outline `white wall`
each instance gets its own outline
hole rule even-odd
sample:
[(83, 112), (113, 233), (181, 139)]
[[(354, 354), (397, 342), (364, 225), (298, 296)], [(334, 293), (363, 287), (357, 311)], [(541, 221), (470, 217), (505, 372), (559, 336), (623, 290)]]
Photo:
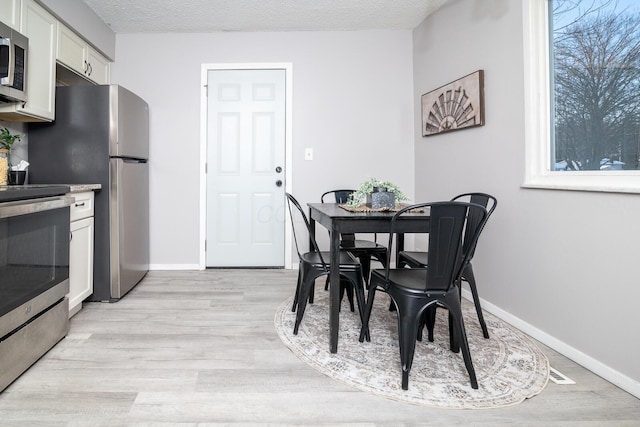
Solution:
[[(480, 240), (474, 263), (480, 294), (494, 310), (523, 323), (530, 333), (638, 396), (640, 392), (640, 366), (637, 361), (640, 350), (637, 327), (640, 323), (640, 290), (636, 268), (638, 255), (640, 199), (639, 195), (521, 189), (524, 175), (524, 143), (522, 3), (510, 0), (454, 0), (414, 29), (414, 103), (416, 159), (416, 200), (448, 199), (459, 192), (482, 191), (496, 195), (500, 202)], [(486, 126), (425, 138), (420, 136), (420, 95), (478, 69), (485, 69)]]
[[(200, 81), (201, 63), (293, 63), (293, 193), (301, 203), (317, 202), (324, 191), (338, 187), (355, 187), (371, 176), (395, 182), (409, 195), (413, 194), (414, 173), (413, 162), (413, 128), (411, 31), (402, 31), (169, 34), (118, 34), (116, 38), (116, 61), (112, 68), (112, 82), (125, 86), (146, 99), (150, 106), (151, 262), (155, 268), (195, 268), (199, 260), (199, 209), (204, 200), (199, 200), (200, 112)], [(304, 147), (313, 147), (314, 161), (304, 161)]]

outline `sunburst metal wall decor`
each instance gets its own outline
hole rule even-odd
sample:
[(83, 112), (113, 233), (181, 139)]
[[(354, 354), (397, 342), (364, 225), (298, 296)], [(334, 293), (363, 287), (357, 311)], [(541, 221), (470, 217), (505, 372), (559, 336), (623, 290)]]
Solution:
[(421, 99), (422, 111), (422, 136), (428, 136), (471, 127), (484, 125), (484, 91), (483, 87), (484, 71), (479, 70), (473, 73), (423, 95)]

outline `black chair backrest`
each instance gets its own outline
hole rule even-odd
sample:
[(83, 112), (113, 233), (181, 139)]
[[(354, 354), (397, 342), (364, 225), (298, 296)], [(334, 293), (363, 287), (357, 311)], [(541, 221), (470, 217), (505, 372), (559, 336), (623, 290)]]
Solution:
[[(478, 238), (490, 216), (497, 206), (497, 200), (495, 197), (485, 193), (472, 192), (461, 194), (453, 198), (452, 201), (467, 201), (471, 203), (477, 204), (487, 209), (487, 213), (484, 217), (484, 220), (473, 216), (468, 219), (467, 228), (465, 231), (464, 244), (463, 252), (469, 253), (468, 262), (473, 258), (477, 244)], [(475, 239), (472, 238), (477, 235)]]
[(323, 258), (316, 241), (312, 236), (310, 224), (302, 208), (297, 200), (289, 193), (285, 193), (287, 198), (289, 214), (290, 214), (294, 240), (299, 259), (302, 259), (302, 252), (300, 248), (300, 245), (296, 231), (296, 223), (303, 222), (305, 225), (312, 247), (309, 251), (315, 251), (318, 255), (325, 268), (328, 268)]
[[(448, 201), (417, 204), (405, 207), (396, 213), (392, 219), (388, 248), (392, 247), (397, 222), (402, 220), (402, 216), (412, 209), (424, 209), (429, 208), (429, 227), (423, 231), (429, 234), (427, 273), (425, 284), (425, 290), (446, 291), (457, 281), (462, 273), (462, 268), (467, 262), (469, 255), (463, 248), (463, 235), (468, 218), (476, 218), (483, 221), (487, 211), (480, 205), (462, 202)], [(388, 280), (390, 251), (387, 251), (388, 259), (385, 275)], [(473, 248), (473, 240), (477, 238), (477, 232), (475, 236), (470, 236)]]
[(334, 190), (328, 191), (322, 194), (321, 198), (321, 202), (325, 204), (325, 197), (329, 196), (329, 195), (333, 194), (335, 199), (335, 203), (343, 204), (347, 202), (349, 197), (356, 190), (345, 189), (340, 190)]
[[(335, 199), (335, 203), (344, 204), (348, 202), (349, 196), (356, 190), (346, 189), (339, 190), (331, 190), (326, 192), (322, 194), (321, 199), (321, 203), (325, 203), (325, 198), (333, 194)], [(355, 233), (341, 233), (341, 240), (345, 242), (354, 241), (355, 239)]]

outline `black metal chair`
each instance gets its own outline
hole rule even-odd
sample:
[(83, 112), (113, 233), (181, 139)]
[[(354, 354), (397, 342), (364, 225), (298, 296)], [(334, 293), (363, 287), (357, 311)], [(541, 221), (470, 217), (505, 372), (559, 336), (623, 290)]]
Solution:
[[(386, 265), (386, 247), (380, 244), (375, 241), (356, 239), (355, 234), (351, 233), (341, 233), (340, 246), (358, 258), (362, 266), (363, 276), (366, 284), (368, 287), (371, 265), (371, 258), (375, 259), (384, 266)], [(333, 195), (336, 203), (343, 204), (347, 202), (349, 197), (355, 190), (333, 190), (323, 193), (321, 197), (321, 202), (326, 203), (325, 198)], [(325, 284), (325, 289), (328, 287)]]
[(419, 328), (424, 314), (429, 307), (440, 304), (448, 308), (450, 315), (450, 342), (452, 351), (456, 351), (461, 347), (466, 368), (469, 374), (472, 388), (477, 389), (478, 385), (472, 362), (463, 321), (459, 290), (457, 285), (464, 266), (470, 254), (463, 251), (463, 234), (470, 217), (484, 219), (487, 210), (476, 204), (449, 201), (412, 205), (397, 212), (392, 219), (388, 248), (392, 247), (395, 225), (407, 211), (417, 208), (430, 208), (430, 224), (428, 230), (423, 231), (429, 234), (427, 267), (389, 269), (391, 250), (387, 251), (387, 267), (383, 270), (372, 270), (366, 309), (359, 341), (368, 340), (369, 321), (376, 290), (381, 289), (390, 296), (397, 311), (400, 354), (402, 369), (402, 389), (408, 389), (409, 373), (412, 365)]
[[(482, 311), (471, 261), (474, 255), (478, 239), (473, 240), (470, 238), (477, 233), (479, 236), (487, 222), (497, 205), (497, 200), (494, 196), (484, 193), (473, 192), (461, 194), (453, 198), (452, 201), (465, 201), (483, 206), (488, 211), (483, 221), (479, 222), (478, 218), (471, 218), (468, 224), (464, 239), (464, 252), (470, 254), (468, 259), (462, 270), (461, 280), (468, 283), (472, 294), (479, 323), (482, 329), (484, 338), (489, 338), (489, 335)], [(412, 251), (401, 251), (398, 255), (397, 267), (409, 266), (413, 268), (425, 267), (427, 263), (428, 252)], [(425, 320), (428, 331), (428, 337), (429, 341), (433, 341), (433, 333), (435, 318), (435, 306), (427, 314)], [(421, 339), (421, 332), (419, 332), (419, 339)], [(461, 282), (459, 287), (461, 290)]]
[[(303, 210), (297, 200), (290, 193), (286, 193), (289, 213), (291, 218), (294, 241), (299, 258), (299, 272), (292, 310), (297, 312), (293, 333), (297, 334), (308, 301), (313, 302), (310, 298), (317, 278), (329, 274), (330, 268), (328, 262), (330, 258), (329, 252), (321, 252), (311, 232), (310, 224)], [(360, 318), (363, 319), (365, 302), (364, 301), (364, 288), (361, 265), (357, 259), (347, 251), (341, 250), (339, 256), (340, 264), (339, 266), (342, 286), (342, 279), (346, 279), (355, 290)], [(301, 253), (299, 240), (296, 231), (296, 225), (302, 222), (305, 226), (312, 246), (309, 252)]]

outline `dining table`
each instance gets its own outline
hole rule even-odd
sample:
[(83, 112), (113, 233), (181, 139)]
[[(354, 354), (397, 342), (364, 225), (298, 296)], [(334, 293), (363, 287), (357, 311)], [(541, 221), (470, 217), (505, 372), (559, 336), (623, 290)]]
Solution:
[[(340, 278), (339, 265), (340, 237), (341, 233), (389, 233), (391, 229), (391, 220), (395, 213), (394, 211), (368, 210), (351, 210), (337, 203), (308, 203), (311, 233), (315, 238), (315, 226), (317, 222), (329, 231), (330, 239), (330, 268), (329, 277), (330, 285), (329, 290), (330, 294), (329, 315), (329, 351), (336, 354), (338, 346), (339, 317), (340, 305)], [(404, 233), (423, 233), (428, 232), (429, 224), (429, 214), (421, 211), (404, 214), (396, 223), (394, 230), (396, 234), (396, 252), (402, 251), (404, 244)]]

